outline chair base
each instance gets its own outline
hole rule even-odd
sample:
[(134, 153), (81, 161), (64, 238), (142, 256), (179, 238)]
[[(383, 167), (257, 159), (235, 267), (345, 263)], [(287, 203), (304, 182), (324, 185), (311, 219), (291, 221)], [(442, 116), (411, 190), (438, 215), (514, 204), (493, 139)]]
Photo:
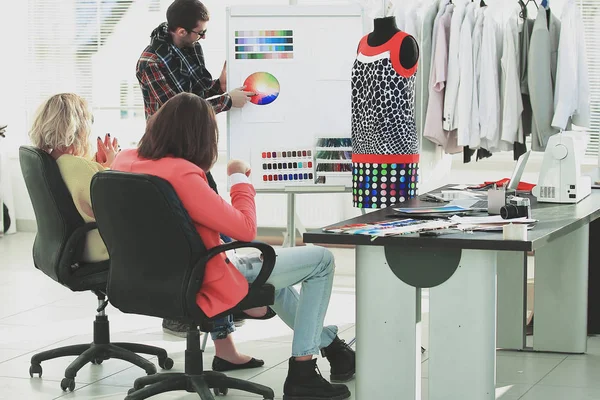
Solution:
[(78, 344), (49, 350), (33, 355), (29, 372), (31, 377), (35, 374), (42, 376), (41, 362), (48, 360), (66, 356), (78, 356), (65, 370), (65, 377), (61, 383), (61, 389), (73, 391), (75, 387), (75, 378), (79, 370), (88, 363), (99, 365), (105, 360), (113, 358), (127, 361), (143, 369), (149, 375), (156, 374), (156, 365), (135, 353), (139, 353), (153, 355), (158, 357), (159, 367), (170, 370), (173, 366), (173, 360), (168, 357), (166, 350), (153, 346), (131, 343), (110, 343), (108, 318), (104, 315), (97, 315), (94, 324), (94, 342), (90, 344)]
[(235, 378), (228, 377), (222, 373), (210, 371), (206, 371), (199, 375), (191, 375), (183, 373), (171, 373), (159, 374), (138, 378), (134, 384), (134, 388), (130, 390), (125, 400), (140, 400), (148, 398), (161, 393), (179, 390), (184, 390), (190, 393), (197, 393), (202, 400), (214, 400), (213, 395), (209, 389), (213, 388), (225, 395), (229, 389), (236, 389), (251, 393), (262, 395), (265, 400), (274, 400), (274, 393), (272, 389), (263, 385)]
[(168, 373), (142, 377), (135, 380), (134, 386), (129, 392), (125, 400), (142, 400), (161, 393), (179, 390), (184, 390), (190, 393), (197, 393), (202, 400), (215, 400), (210, 390), (215, 388), (215, 393), (219, 392), (223, 394), (227, 393), (228, 389), (236, 389), (256, 394), (262, 395), (265, 400), (274, 400), (274, 393), (272, 389), (263, 385), (227, 376), (223, 373), (203, 370), (203, 351), (200, 346), (199, 329), (188, 330), (187, 337), (187, 347), (185, 353), (185, 373)]

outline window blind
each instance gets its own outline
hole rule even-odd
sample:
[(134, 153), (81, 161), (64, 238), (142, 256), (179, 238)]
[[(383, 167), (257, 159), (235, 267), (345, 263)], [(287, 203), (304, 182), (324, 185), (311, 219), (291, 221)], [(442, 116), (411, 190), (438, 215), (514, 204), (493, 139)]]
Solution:
[(587, 155), (594, 156), (598, 154), (600, 142), (600, 0), (579, 0), (578, 4), (580, 8), (584, 25), (590, 86), (590, 100), (591, 122), (589, 130), (590, 135), (590, 139), (587, 150)]
[(94, 132), (99, 135), (110, 132), (118, 135), (122, 143), (135, 143), (142, 134), (145, 122), (141, 92), (135, 76), (135, 64), (144, 47), (148, 44), (151, 30), (165, 19), (165, 9), (173, 0), (29, 0), (27, 5), (29, 37), (27, 44), (27, 76), (25, 80), (26, 101), (30, 124), (33, 113), (42, 102), (53, 94), (64, 92), (74, 92), (85, 98), (93, 110), (95, 123)]

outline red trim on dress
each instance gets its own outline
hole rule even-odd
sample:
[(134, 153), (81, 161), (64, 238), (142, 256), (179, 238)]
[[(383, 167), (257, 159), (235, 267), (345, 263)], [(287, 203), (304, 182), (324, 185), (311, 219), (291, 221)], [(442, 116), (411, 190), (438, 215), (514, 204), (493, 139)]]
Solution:
[(376, 163), (380, 164), (385, 163), (389, 164), (394, 163), (418, 163), (420, 158), (420, 154), (400, 155), (392, 155), (370, 154), (352, 154), (352, 163)]
[(389, 51), (390, 53), (390, 58), (393, 67), (398, 74), (406, 78), (410, 77), (416, 73), (418, 62), (411, 68), (407, 69), (402, 66), (400, 62), (400, 50), (403, 39), (410, 35), (405, 32), (400, 31), (393, 36), (388, 42), (378, 46), (370, 46), (368, 43), (368, 35), (365, 35), (361, 40), (359, 44), (358, 53), (368, 56), (376, 56), (384, 52)]

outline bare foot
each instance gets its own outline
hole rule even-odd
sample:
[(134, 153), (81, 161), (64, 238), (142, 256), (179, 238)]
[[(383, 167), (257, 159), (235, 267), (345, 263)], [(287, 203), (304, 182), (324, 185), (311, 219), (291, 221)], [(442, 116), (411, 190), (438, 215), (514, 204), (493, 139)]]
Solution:
[(265, 316), (267, 313), (267, 309), (266, 305), (261, 307), (257, 307), (245, 310), (243, 310), (244, 313), (250, 316), (255, 318), (259, 318)]

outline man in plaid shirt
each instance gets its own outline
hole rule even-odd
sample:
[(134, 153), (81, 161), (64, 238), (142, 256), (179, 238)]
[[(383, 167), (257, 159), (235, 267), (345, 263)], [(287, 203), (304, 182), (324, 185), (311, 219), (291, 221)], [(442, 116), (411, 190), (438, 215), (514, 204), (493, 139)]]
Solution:
[(226, 94), (226, 66), (224, 66), (219, 79), (213, 80), (210, 72), (206, 69), (203, 52), (199, 40), (206, 36), (209, 15), (205, 6), (199, 0), (175, 0), (167, 11), (167, 23), (160, 24), (151, 34), (151, 43), (144, 50), (138, 61), (136, 69), (136, 75), (142, 90), (145, 112), (147, 118), (154, 114), (167, 100), (181, 92), (190, 92), (208, 100), (212, 105), (216, 113), (228, 110), (232, 107), (243, 107), (254, 93), (244, 92), (242, 88), (235, 89)]
[[(224, 66), (219, 79), (214, 80), (205, 66), (204, 56), (199, 40), (205, 38), (209, 16), (208, 9), (198, 0), (175, 0), (167, 10), (167, 23), (160, 24), (151, 34), (151, 44), (144, 49), (137, 63), (136, 75), (142, 90), (146, 118), (152, 116), (169, 99), (182, 92), (190, 92), (208, 100), (216, 113), (227, 111), (232, 107), (242, 108), (254, 93), (246, 92), (241, 87), (226, 93), (226, 66)], [(180, 320), (163, 320), (163, 329), (170, 334), (185, 337), (187, 332), (188, 324)], [(217, 193), (217, 187), (211, 173), (207, 171), (207, 180), (212, 189)], [(222, 236), (225, 241), (232, 240)]]

